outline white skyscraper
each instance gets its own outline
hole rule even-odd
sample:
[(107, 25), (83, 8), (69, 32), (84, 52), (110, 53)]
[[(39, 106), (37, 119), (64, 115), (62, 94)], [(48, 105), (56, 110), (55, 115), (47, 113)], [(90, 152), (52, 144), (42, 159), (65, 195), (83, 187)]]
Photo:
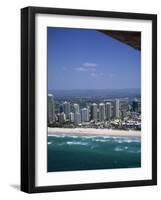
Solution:
[(105, 105), (105, 109), (106, 119), (109, 120), (110, 119), (112, 115), (111, 114), (111, 103), (109, 102), (108, 101)]
[(80, 112), (79, 105), (75, 103), (73, 106), (74, 108), (74, 113), (77, 113), (75, 112), (79, 113)]
[(91, 119), (95, 121), (97, 121), (97, 104), (95, 103), (94, 102), (91, 106)]
[(74, 123), (77, 125), (81, 123), (81, 114), (79, 112), (75, 112), (74, 115)]
[(89, 112), (87, 108), (83, 108), (82, 110), (81, 108), (81, 121), (84, 122), (88, 122), (89, 120)]
[(69, 117), (70, 122), (74, 122), (74, 113), (72, 112), (70, 112)]
[(104, 103), (100, 103), (99, 106), (99, 121), (104, 121), (105, 119), (105, 104)]
[(48, 117), (48, 123), (51, 124), (54, 122), (55, 122), (55, 104), (54, 99), (52, 94), (48, 94), (48, 102), (47, 106), (48, 112), (47, 119)]
[(119, 99), (116, 99), (114, 103), (114, 118), (119, 118), (119, 114), (120, 110), (119, 112), (120, 107), (120, 103)]
[(70, 107), (70, 103), (66, 101), (63, 103), (63, 111), (65, 114), (67, 119), (68, 118), (69, 120)]

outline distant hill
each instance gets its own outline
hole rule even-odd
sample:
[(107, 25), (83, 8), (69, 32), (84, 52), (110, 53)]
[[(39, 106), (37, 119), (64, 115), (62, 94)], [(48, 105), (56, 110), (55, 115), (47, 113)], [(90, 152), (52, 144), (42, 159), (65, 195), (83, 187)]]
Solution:
[(78, 96), (79, 97), (95, 97), (99, 96), (104, 97), (117, 97), (134, 96), (140, 96), (141, 94), (141, 89), (137, 88), (133, 88), (131, 89), (89, 89), (83, 90), (83, 89), (65, 90), (49, 90), (48, 93), (52, 93), (54, 96), (59, 97), (71, 96), (72, 97)]

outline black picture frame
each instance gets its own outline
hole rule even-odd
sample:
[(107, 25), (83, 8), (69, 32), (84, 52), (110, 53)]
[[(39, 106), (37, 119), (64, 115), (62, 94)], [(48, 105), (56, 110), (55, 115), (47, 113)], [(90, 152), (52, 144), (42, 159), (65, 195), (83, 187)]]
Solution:
[[(28, 193), (47, 192), (53, 192), (73, 190), (97, 189), (106, 188), (129, 187), (134, 186), (138, 186), (157, 185), (157, 15), (151, 14), (128, 13), (103, 11), (87, 10), (64, 9), (58, 8), (32, 7), (21, 8), (21, 190)], [(64, 15), (83, 16), (116, 18), (129, 19), (148, 20), (152, 20), (152, 180), (127, 181), (121, 182), (109, 182), (84, 184), (68, 185), (50, 186), (46, 186), (36, 187), (35, 184), (35, 117), (35, 36), (35, 14), (57, 14)]]

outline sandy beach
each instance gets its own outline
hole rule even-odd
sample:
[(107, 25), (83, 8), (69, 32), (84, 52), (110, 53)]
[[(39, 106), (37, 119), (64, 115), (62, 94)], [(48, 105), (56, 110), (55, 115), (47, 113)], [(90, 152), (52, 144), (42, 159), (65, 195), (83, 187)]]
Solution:
[(102, 129), (86, 128), (52, 128), (48, 127), (48, 135), (62, 134), (79, 135), (89, 135), (106, 136), (126, 136), (130, 137), (128, 136), (137, 137), (141, 137), (141, 131), (131, 130), (118, 130), (106, 129)]

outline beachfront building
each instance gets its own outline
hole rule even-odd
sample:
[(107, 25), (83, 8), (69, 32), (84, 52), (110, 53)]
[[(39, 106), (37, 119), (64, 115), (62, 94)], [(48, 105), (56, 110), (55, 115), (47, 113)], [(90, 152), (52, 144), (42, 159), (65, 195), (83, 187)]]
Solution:
[(74, 123), (75, 125), (79, 125), (81, 122), (81, 114), (79, 112), (75, 112), (74, 115)]
[(70, 122), (74, 122), (74, 113), (72, 112), (70, 112), (69, 117)]
[(116, 99), (114, 102), (114, 111), (113, 109), (114, 113), (113, 114), (114, 118), (119, 118), (120, 107), (120, 103), (119, 99)]
[(105, 107), (105, 109), (106, 119), (109, 120), (111, 119), (111, 103), (110, 102), (106, 102)]
[(91, 106), (91, 119), (95, 121), (97, 121), (97, 104), (95, 103), (94, 102)]
[(139, 103), (137, 99), (135, 99), (132, 103), (132, 107), (134, 112), (138, 112), (139, 110)]
[(104, 103), (100, 103), (99, 106), (99, 121), (101, 122), (105, 120), (105, 104)]
[(70, 108), (70, 102), (65, 101), (63, 104), (63, 111), (65, 114), (67, 119), (68, 118), (69, 120)]
[(89, 120), (89, 112), (87, 108), (83, 108), (82, 110), (81, 108), (81, 121), (84, 122), (88, 122)]
[(52, 94), (48, 94), (47, 105), (48, 114), (47, 115), (48, 123), (51, 124), (54, 122), (55, 122), (55, 105), (54, 98)]
[(79, 113), (80, 111), (79, 106), (80, 105), (75, 103), (73, 106), (74, 110), (74, 113), (77, 113), (75, 112)]
[(60, 113), (58, 116), (58, 120), (60, 124), (61, 122), (61, 124), (65, 122), (66, 120), (66, 116), (64, 112)]

